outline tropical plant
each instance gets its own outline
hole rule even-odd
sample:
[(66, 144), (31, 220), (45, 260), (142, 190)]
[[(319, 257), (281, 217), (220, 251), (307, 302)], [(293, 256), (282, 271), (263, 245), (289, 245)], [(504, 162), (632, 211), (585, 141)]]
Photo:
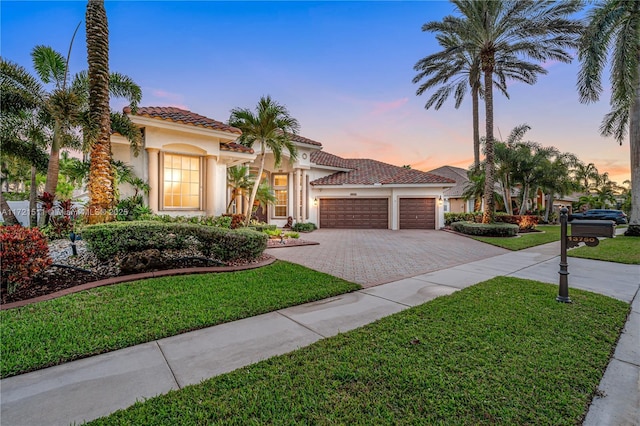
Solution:
[[(297, 149), (290, 136), (297, 133), (299, 126), (298, 121), (292, 117), (286, 107), (272, 100), (270, 96), (263, 96), (259, 101), (254, 114), (250, 109), (242, 108), (232, 108), (229, 124), (241, 130), (242, 134), (238, 142), (250, 147), (257, 143), (260, 148), (260, 165), (256, 176), (262, 176), (264, 169), (265, 159), (267, 148), (273, 153), (275, 167), (279, 166), (282, 160), (283, 151), (288, 150), (290, 162), (297, 158)], [(251, 216), (249, 209), (254, 203), (260, 184), (260, 179), (255, 179), (247, 207), (246, 224), (248, 225)]]
[(557, 153), (554, 157), (545, 161), (541, 165), (543, 170), (542, 176), (537, 183), (539, 187), (546, 196), (546, 206), (544, 216), (544, 221), (549, 222), (551, 215), (554, 198), (557, 196), (563, 197), (580, 188), (572, 176), (573, 169), (578, 162), (577, 157), (570, 153)]
[[(40, 81), (31, 75), (24, 67), (0, 58), (1, 95), (3, 111), (7, 108), (13, 112), (21, 110), (34, 111), (41, 123), (40, 128), (47, 134), (50, 151), (47, 167), (47, 178), (45, 184), (45, 192), (55, 194), (59, 173), (59, 159), (61, 149), (65, 147), (73, 149), (84, 148), (85, 153), (89, 149), (87, 138), (90, 132), (83, 132), (84, 141), (78, 137), (76, 130), (80, 128), (89, 129), (91, 121), (88, 116), (88, 96), (89, 91), (88, 74), (82, 71), (70, 78), (68, 64), (74, 34), (67, 58), (50, 47), (38, 45), (31, 52), (33, 66)], [(109, 77), (109, 89), (112, 96), (125, 98), (131, 105), (132, 110), (136, 109), (141, 97), (141, 89), (127, 76), (113, 72)], [(124, 113), (111, 112), (111, 129), (126, 137), (131, 143), (135, 156), (139, 151), (141, 136), (140, 132)]]
[(585, 164), (579, 161), (576, 165), (574, 172), (574, 177), (579, 185), (581, 190), (588, 192), (592, 187), (592, 182), (596, 179), (598, 175), (598, 171), (596, 167), (593, 163)]
[(605, 115), (600, 128), (601, 134), (605, 136), (613, 136), (621, 144), (629, 130), (630, 136), (631, 202), (629, 225), (626, 235), (640, 236), (640, 1), (607, 0), (596, 5), (588, 14), (588, 25), (582, 37), (578, 56), (581, 62), (581, 67), (578, 77), (578, 88), (581, 103), (597, 102), (603, 90), (601, 79), (608, 56), (611, 54), (611, 111)]
[[(456, 110), (461, 104), (468, 89), (471, 93), (472, 99), (474, 168), (480, 167), (479, 101), (484, 91), (481, 80), (480, 58), (479, 51), (476, 46), (465, 45), (460, 38), (463, 34), (464, 27), (452, 26), (444, 28), (438, 21), (424, 24), (421, 30), (426, 31), (438, 32), (436, 39), (443, 50), (422, 59), (416, 63), (413, 69), (420, 72), (413, 78), (413, 83), (423, 82), (416, 92), (418, 96), (431, 89), (440, 86), (431, 96), (425, 105), (426, 110), (433, 106), (438, 111), (451, 94), (454, 93)], [(497, 52), (495, 60), (495, 76), (494, 85), (509, 99), (506, 82), (509, 79), (534, 84), (537, 79), (537, 74), (546, 74), (547, 70), (539, 65), (521, 60), (509, 52)]]
[(226, 213), (232, 213), (231, 210), (234, 202), (236, 202), (236, 211), (238, 211), (239, 207), (238, 203), (239, 199), (245, 199), (246, 191), (253, 187), (253, 181), (249, 175), (249, 168), (246, 166), (232, 166), (227, 169), (227, 185), (231, 190), (229, 202), (226, 209)]
[[(45, 150), (50, 138), (37, 110), (27, 110), (11, 111), (11, 106), (2, 101), (0, 117), (0, 157), (4, 166), (7, 159), (11, 160), (22, 171), (30, 170), (29, 222), (32, 227), (37, 225), (37, 173), (47, 171), (48, 156)], [(5, 171), (3, 166), (3, 176)]]
[[(267, 206), (276, 203), (277, 199), (271, 186), (267, 182), (263, 180), (260, 184), (257, 191), (255, 199), (259, 205), (266, 209)], [(254, 206), (253, 209), (254, 213), (257, 210), (258, 206)]]
[(485, 186), (484, 197), (485, 201), (483, 222), (488, 223), (494, 221), (495, 205), (493, 191), (495, 176), (494, 140), (493, 81), (496, 70), (496, 64), (499, 57), (528, 57), (538, 61), (553, 60), (561, 62), (570, 62), (571, 57), (565, 49), (577, 47), (577, 36), (581, 33), (582, 27), (579, 21), (566, 18), (581, 8), (581, 1), (542, 2), (530, 1), (489, 1), (451, 0), (461, 16), (446, 16), (443, 21), (429, 24), (431, 31), (458, 35), (460, 44), (457, 49), (464, 52), (476, 52), (480, 59), (480, 69), (483, 75), (485, 110), (486, 142), (485, 149)]

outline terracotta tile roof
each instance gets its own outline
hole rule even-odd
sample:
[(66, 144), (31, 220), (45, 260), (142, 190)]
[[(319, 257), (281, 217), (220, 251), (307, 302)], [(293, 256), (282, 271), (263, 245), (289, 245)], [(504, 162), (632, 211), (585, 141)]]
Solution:
[(429, 173), (413, 169), (407, 169), (378, 161), (369, 159), (342, 159), (329, 153), (327, 158), (335, 157), (344, 161), (346, 166), (352, 170), (345, 172), (338, 172), (311, 182), (312, 185), (370, 185), (379, 184), (383, 185), (398, 184), (448, 184), (455, 183), (454, 180)]
[(299, 135), (290, 134), (289, 136), (293, 141), (306, 144), (317, 146), (322, 146), (322, 144), (321, 143), (304, 137)]
[(468, 186), (470, 185), (466, 170), (462, 168), (451, 166), (443, 166), (428, 172), (430, 173), (445, 177), (452, 179), (456, 182), (456, 186), (444, 190), (444, 195), (451, 198), (461, 198)]
[(349, 169), (351, 168), (347, 160), (327, 152), (321, 151), (313, 151), (310, 156), (310, 161), (318, 165), (323, 166), (335, 167)]
[(255, 153), (253, 149), (237, 143), (220, 143), (220, 149), (226, 151), (240, 152), (252, 154)]
[[(206, 128), (233, 133), (240, 135), (242, 133), (241, 130), (218, 121), (189, 111), (174, 107), (139, 107), (135, 115), (170, 121), (183, 124)], [(128, 106), (123, 109), (124, 114), (131, 114), (131, 109)]]
[(446, 165), (429, 171), (427, 172), (430, 173), (449, 178), (454, 180), (458, 183), (469, 182), (467, 170), (459, 167), (457, 167)]

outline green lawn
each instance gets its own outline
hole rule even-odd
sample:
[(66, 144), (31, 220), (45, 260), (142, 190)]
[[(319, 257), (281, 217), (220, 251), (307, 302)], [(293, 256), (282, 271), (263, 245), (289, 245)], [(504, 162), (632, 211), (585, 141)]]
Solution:
[(359, 289), (359, 285), (294, 264), (279, 261), (263, 268), (239, 272), (159, 278), (93, 289), (48, 301), (0, 312), (0, 370), (2, 378), (41, 368), (182, 333), (188, 331), (249, 317)]
[(617, 236), (612, 239), (609, 238), (600, 240), (599, 245), (595, 247), (579, 247), (568, 251), (568, 256), (607, 261), (628, 264), (640, 264), (640, 237), (633, 237)]
[(573, 425), (580, 424), (602, 376), (629, 311), (627, 304), (604, 296), (572, 289), (573, 304), (556, 303), (557, 286), (513, 278), (499, 277), (383, 319), (359, 329), (329, 338), (289, 354), (273, 358), (143, 402), (91, 423), (97, 425), (151, 424), (155, 425), (264, 424), (356, 424), (360, 425), (405, 424), (450, 424), (454, 425), (533, 424)]
[(476, 240), (511, 250), (519, 250), (560, 240), (560, 225), (538, 225), (537, 230), (545, 232), (537, 232), (521, 234), (517, 237), (471, 237)]

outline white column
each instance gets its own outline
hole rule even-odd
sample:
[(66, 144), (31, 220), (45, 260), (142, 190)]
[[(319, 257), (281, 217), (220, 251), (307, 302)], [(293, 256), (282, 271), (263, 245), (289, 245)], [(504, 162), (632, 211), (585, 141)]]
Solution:
[(295, 218), (295, 196), (294, 173), (289, 171), (288, 178), (288, 212), (287, 216), (292, 216), (290, 217)]
[(205, 195), (205, 210), (207, 216), (215, 216), (215, 198), (216, 176), (216, 171), (217, 161), (216, 157), (212, 155), (208, 155), (206, 158), (206, 172), (204, 185)]
[(154, 213), (158, 213), (159, 207), (159, 158), (158, 160), (159, 149), (151, 148), (146, 148), (148, 159), (148, 180), (150, 189), (149, 192), (149, 207)]
[(302, 170), (301, 185), (302, 185), (301, 208), (302, 212), (301, 213), (302, 221), (306, 221), (307, 217), (308, 219), (307, 212), (308, 201), (307, 188), (307, 183), (306, 185), (307, 178), (307, 174), (306, 170)]
[(297, 168), (295, 172), (294, 191), (294, 201), (295, 215), (293, 216), (296, 222), (300, 222), (301, 218), (301, 211), (300, 207), (301, 205), (300, 195), (301, 187), (301, 170)]

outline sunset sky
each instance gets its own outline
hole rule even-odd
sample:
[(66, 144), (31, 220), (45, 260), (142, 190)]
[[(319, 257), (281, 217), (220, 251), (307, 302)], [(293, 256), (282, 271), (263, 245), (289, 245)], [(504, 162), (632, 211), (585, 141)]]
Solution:
[[(324, 150), (343, 157), (370, 158), (423, 170), (449, 165), (466, 168), (473, 162), (471, 100), (469, 94), (458, 111), (450, 100), (439, 111), (423, 109), (428, 96), (416, 97), (413, 65), (421, 58), (439, 50), (433, 34), (421, 32), (421, 25), (454, 12), (451, 3), (439, 1), (392, 2), (312, 2), (106, 1), (110, 32), (110, 69), (130, 76), (143, 88), (143, 106), (175, 106), (226, 122), (233, 107), (254, 108), (261, 95), (268, 95), (286, 106), (301, 125), (301, 135), (323, 143)], [(544, 64), (549, 73), (532, 86), (512, 82), (509, 86), (510, 100), (495, 94), (495, 136), (505, 139), (513, 127), (526, 122), (532, 127), (525, 139), (575, 154), (585, 163), (591, 162), (619, 183), (629, 178), (629, 143), (601, 137), (598, 128), (609, 107), (609, 85), (598, 104), (580, 105), (576, 89), (577, 59), (571, 64), (552, 63)], [(74, 29), (84, 18), (86, 1), (49, 2), (7, 1), (0, 2), (1, 24), (0, 52), (3, 58), (20, 64), (32, 71), (30, 53), (33, 47), (43, 43), (66, 55)], [(83, 21), (72, 49), (69, 67), (73, 73), (87, 68)], [(125, 103), (114, 101), (111, 106), (121, 109)]]

